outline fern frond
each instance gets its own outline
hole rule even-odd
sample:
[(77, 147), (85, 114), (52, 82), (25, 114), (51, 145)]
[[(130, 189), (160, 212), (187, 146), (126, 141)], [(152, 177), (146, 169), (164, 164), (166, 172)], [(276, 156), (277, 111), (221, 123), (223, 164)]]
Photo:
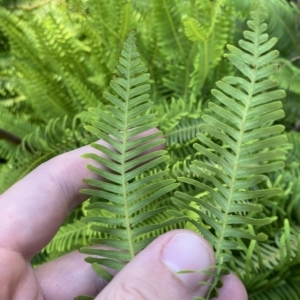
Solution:
[[(156, 28), (158, 40), (159, 45), (164, 52), (165, 50), (165, 55), (168, 56), (179, 52), (181, 57), (185, 57), (185, 49), (182, 38), (181, 39), (179, 31), (181, 20), (181, 13), (178, 6), (178, 1), (174, 0), (153, 0), (152, 3), (153, 17)], [(176, 49), (176, 51), (173, 50)]]
[[(117, 68), (120, 74), (115, 76), (111, 82), (111, 86), (115, 93), (104, 93), (104, 97), (114, 105), (108, 107), (108, 112), (104, 112), (97, 109), (91, 109), (92, 113), (98, 116), (100, 121), (91, 122), (93, 126), (88, 126), (87, 129), (112, 147), (110, 148), (94, 143), (92, 147), (107, 155), (111, 160), (102, 157), (97, 154), (87, 154), (83, 157), (91, 158), (96, 162), (102, 164), (106, 169), (88, 165), (90, 170), (109, 181), (106, 183), (91, 179), (86, 179), (87, 184), (100, 189), (86, 189), (81, 192), (106, 200), (93, 203), (88, 207), (92, 210), (98, 208), (109, 212), (116, 217), (97, 216), (83, 218), (88, 222), (96, 222), (98, 225), (92, 225), (91, 229), (108, 235), (107, 239), (102, 239), (101, 243), (110, 247), (119, 248), (115, 250), (100, 250), (83, 248), (81, 252), (103, 256), (100, 258), (88, 258), (87, 261), (93, 263), (94, 270), (101, 276), (108, 279), (112, 277), (98, 264), (118, 270), (131, 259), (155, 237), (143, 238), (146, 234), (176, 223), (176, 220), (167, 220), (162, 224), (140, 225), (145, 221), (162, 213), (165, 208), (159, 207), (151, 210), (143, 211), (146, 206), (151, 204), (159, 197), (171, 191), (178, 185), (171, 179), (165, 179), (166, 171), (162, 171), (138, 180), (134, 179), (144, 172), (167, 160), (166, 151), (161, 150), (146, 154), (145, 151), (163, 143), (160, 132), (154, 133), (144, 137), (137, 136), (157, 125), (154, 114), (148, 112), (153, 105), (149, 100), (149, 95), (145, 93), (151, 88), (146, 82), (149, 78), (149, 74), (145, 73), (145, 68), (142, 64), (135, 43), (135, 32), (131, 32), (121, 53), (120, 64)], [(127, 250), (120, 253), (119, 249)]]
[[(256, 241), (251, 241), (249, 248), (248, 246), (247, 256), (244, 261), (241, 260), (238, 264), (243, 274), (245, 284), (249, 294), (249, 299), (263, 299), (271, 295), (272, 299), (297, 299), (300, 295), (299, 291), (295, 294), (292, 287), (285, 290), (289, 283), (296, 282), (299, 275), (298, 270), (300, 259), (300, 247), (299, 249), (300, 238), (299, 229), (295, 229), (291, 227), (288, 220), (286, 218), (283, 228), (277, 232), (274, 243), (269, 242), (268, 244), (254, 245)], [(274, 289), (279, 291), (280, 297), (274, 297), (273, 293)], [(286, 296), (290, 294), (294, 296)]]
[(186, 16), (184, 16), (182, 20), (183, 23), (185, 27), (185, 33), (188, 38), (192, 41), (199, 41), (199, 40), (203, 42), (207, 40), (208, 35), (207, 28), (203, 27), (198, 21), (193, 18), (190, 18)]
[[(38, 14), (32, 14), (31, 19), (30, 26), (25, 26), (21, 19), (1, 8), (0, 11), (1, 18), (0, 23), (5, 33), (10, 39), (13, 55), (19, 59), (14, 61), (17, 92), (21, 95), (25, 95), (33, 108), (46, 123), (49, 118), (63, 117), (67, 115), (71, 118), (88, 106), (94, 105), (96, 95), (101, 93), (98, 86), (88, 80), (90, 77), (96, 77), (94, 66), (90, 65), (91, 61), (96, 60), (90, 53), (92, 51), (87, 43), (80, 41), (79, 36), (80, 31), (74, 23), (71, 17), (66, 23), (66, 18), (67, 8), (63, 5), (56, 5), (54, 10), (42, 17)], [(96, 71), (101, 71), (101, 68), (97, 67)], [(37, 50), (40, 54), (34, 55)], [(98, 53), (99, 49), (92, 52)], [(77, 60), (75, 57), (81, 57)], [(64, 26), (60, 25), (65, 22)]]
[[(249, 291), (254, 291), (258, 288), (252, 282), (250, 287), (249, 282), (256, 281), (255, 277), (260, 273), (269, 272), (271, 270), (273, 274), (278, 273), (276, 276), (281, 274), (280, 278), (283, 279), (287, 276), (286, 269), (288, 269), (295, 265), (299, 264), (300, 260), (300, 248), (299, 250), (300, 236), (298, 232), (290, 226), (289, 222), (286, 218), (284, 221), (284, 227), (279, 230), (276, 234), (274, 241), (268, 241), (268, 243), (262, 243), (260, 244), (255, 241), (251, 241), (251, 242), (246, 253), (242, 253), (241, 257), (237, 258), (236, 263), (239, 269), (240, 276), (243, 277)], [(271, 274), (267, 275), (271, 277)]]
[[(91, 23), (88, 28), (88, 32), (94, 32), (95, 37), (98, 44), (98, 48), (103, 49), (100, 61), (104, 62), (110, 72), (115, 68), (117, 61), (124, 37), (128, 35), (129, 31), (133, 29), (136, 18), (131, 2), (116, 0), (108, 1), (100, 0), (98, 1), (89, 1), (87, 4), (87, 9), (89, 13), (87, 20)], [(114, 48), (110, 46), (114, 44)]]
[[(291, 143), (292, 147), (287, 153), (287, 164), (293, 164), (293, 166), (299, 169), (300, 167), (300, 133), (298, 132), (291, 132), (287, 134), (288, 140)], [(299, 174), (300, 176), (300, 173), (298, 173)]]
[[(78, 220), (77, 220), (72, 223), (61, 226), (59, 230), (55, 236), (51, 241), (42, 251), (46, 253), (56, 253), (57, 257), (76, 249), (85, 246), (89, 244), (89, 240), (94, 237), (98, 237), (99, 235), (98, 233), (90, 229), (90, 225)], [(53, 255), (51, 258), (54, 259)]]
[(295, 17), (295, 11), (292, 4), (286, 1), (282, 0), (264, 0), (264, 4), (268, 12), (269, 17), (269, 33), (271, 37), (277, 37), (279, 42), (277, 46), (278, 50), (282, 53), (286, 52), (291, 53), (293, 49), (298, 51), (300, 50), (298, 41), (297, 36), (299, 39), (299, 34), (297, 20)]
[(179, 140), (182, 143), (187, 141), (189, 136), (191, 139), (195, 137), (195, 132), (199, 129), (192, 125), (192, 124), (196, 125), (194, 121), (195, 119), (199, 119), (199, 115), (201, 114), (201, 103), (198, 105), (196, 105), (196, 100), (190, 99), (189, 103), (184, 99), (176, 99), (172, 98), (170, 102), (161, 103), (157, 108), (159, 120), (159, 126), (163, 132), (166, 138), (168, 146), (178, 142)]
[(202, 1), (196, 1), (198, 5), (198, 9), (203, 13), (205, 12), (205, 18), (199, 18), (199, 14), (195, 17), (198, 17), (203, 25), (200, 24), (195, 18), (185, 17), (182, 20), (185, 26), (185, 32), (188, 38), (193, 41), (199, 41), (199, 40), (203, 42), (207, 40), (214, 30), (215, 24), (220, 16), (220, 9), (224, 4), (225, 0), (218, 0), (212, 3), (206, 0)]
[(12, 113), (6, 108), (4, 107), (0, 104), (0, 129), (4, 130), (10, 133), (16, 137), (20, 139), (31, 133), (36, 129), (36, 125), (32, 124), (28, 118), (29, 117), (18, 115), (20, 116), (17, 116)]
[[(58, 101), (63, 98), (62, 94), (63, 87), (57, 78), (53, 78), (48, 71), (48, 65), (39, 57), (33, 54), (36, 48), (40, 49), (35, 32), (30, 27), (25, 25), (21, 19), (1, 8), (0, 9), (0, 25), (3, 29), (6, 35), (9, 36), (13, 52), (19, 61), (15, 61), (15, 65), (18, 65), (18, 70), (24, 74), (26, 73), (25, 82), (28, 84), (19, 85), (19, 91), (23, 94), (30, 93), (33, 97), (30, 99), (39, 99), (43, 98), (42, 104), (43, 102), (42, 109), (39, 105), (41, 105), (41, 101), (35, 107), (40, 109), (41, 116), (50, 115), (52, 111), (55, 117), (63, 116), (71, 111), (67, 101)], [(42, 89), (37, 82), (43, 81), (44, 84)], [(30, 64), (30, 69), (26, 69), (26, 63)], [(29, 56), (23, 58), (24, 52)], [(26, 32), (24, 32), (24, 28), (26, 28)], [(63, 107), (65, 103), (66, 107)]]
[(119, 36), (122, 42), (127, 37), (129, 32), (133, 29), (133, 21), (135, 20), (134, 13), (134, 12), (131, 2), (124, 4), (121, 11), (119, 25)]
[(0, 139), (0, 164), (8, 161), (11, 157), (15, 150), (16, 147), (17, 146), (3, 139)]
[(183, 118), (179, 123), (178, 125), (173, 128), (170, 132), (166, 132), (165, 135), (164, 135), (167, 141), (166, 143), (168, 146), (178, 144), (182, 144), (193, 139), (196, 136), (199, 131), (199, 125), (200, 121), (199, 119), (187, 118)]
[(228, 43), (231, 30), (234, 12), (231, 0), (223, 8), (224, 1), (217, 1), (215, 2), (205, 1), (201, 6), (201, 13), (206, 17), (201, 20), (202, 24), (200, 26), (199, 22), (194, 19), (184, 19), (185, 31), (188, 37), (193, 40), (197, 41), (197, 47), (198, 53), (196, 58), (194, 61), (194, 70), (191, 76), (191, 81), (190, 85), (197, 94), (210, 73), (219, 63), (221, 61), (225, 45)]
[(299, 95), (294, 93), (288, 92), (287, 95), (286, 99), (284, 99), (283, 103), (283, 107), (286, 116), (284, 120), (284, 126), (285, 124), (287, 130), (292, 131), (299, 131), (300, 127), (300, 106)]
[(97, 105), (98, 101), (96, 100), (98, 100), (93, 90), (89, 88), (88, 84), (83, 83), (83, 81), (69, 74), (65, 74), (65, 82), (69, 93), (74, 102), (81, 102), (82, 107), (87, 108)]
[(85, 145), (93, 140), (82, 128), (82, 124), (81, 120), (75, 117), (70, 125), (67, 117), (62, 119), (53, 119), (45, 126), (38, 127), (31, 133), (22, 138), (22, 142), (18, 147), (15, 152), (0, 173), (0, 192), (3, 192), (13, 184), (22, 178), (39, 165), (57, 155), (72, 150), (78, 146), (82, 146)]
[(271, 77), (276, 80), (277, 80), (278, 84), (281, 88), (294, 93), (299, 94), (300, 94), (300, 89), (299, 85), (300, 79), (300, 69), (296, 66), (290, 61), (282, 58), (281, 57), (278, 61), (278, 62), (280, 66), (279, 70)]
[(285, 171), (282, 175), (283, 180), (288, 187), (286, 190), (290, 191), (288, 198), (285, 202), (285, 206), (283, 208), (290, 221), (291, 219), (294, 225), (298, 225), (300, 221), (300, 209), (299, 205), (300, 197), (300, 134), (297, 132), (291, 132), (287, 134), (288, 140), (292, 145), (294, 147), (289, 151), (287, 153), (287, 159)]
[(158, 50), (162, 55), (161, 59), (169, 61), (166, 67), (167, 74), (163, 78), (163, 84), (172, 92), (171, 96), (181, 97), (188, 101), (190, 93), (189, 88), (190, 75), (192, 71), (192, 60), (195, 54), (196, 46), (186, 36), (183, 31), (181, 18), (185, 13), (186, 6), (185, 6), (183, 1), (169, 0), (154, 0), (152, 3), (152, 16), (156, 32)]
[[(267, 10), (267, 13), (269, 17), (269, 24), (268, 33), (271, 35), (269, 36), (278, 38), (278, 42), (277, 47), (281, 54), (290, 54), (295, 50), (299, 53), (299, 44), (298, 42), (299, 34), (297, 22), (297, 18), (295, 18), (296, 11), (295, 4), (290, 1), (280, 0), (261, 0), (262, 5), (264, 5)], [(238, 0), (234, 0), (235, 7), (236, 11), (242, 20), (246, 19), (248, 14), (247, 13), (251, 8), (253, 4), (253, 0), (248, 0), (242, 1)]]
[[(201, 181), (190, 178), (179, 178), (179, 181), (192, 185), (210, 193), (213, 201), (207, 202), (203, 199), (190, 196), (180, 192), (175, 193), (174, 203), (189, 210), (189, 203), (194, 202), (198, 204), (201, 209), (190, 208), (197, 214), (206, 227), (201, 226), (192, 219), (191, 222), (215, 248), (216, 252), (217, 264), (223, 267), (217, 270), (217, 276), (211, 287), (208, 298), (214, 295), (218, 279), (221, 274), (225, 263), (233, 261), (232, 250), (245, 251), (245, 246), (240, 243), (240, 239), (263, 241), (268, 237), (262, 233), (257, 234), (247, 230), (247, 224), (260, 227), (272, 222), (277, 218), (257, 218), (253, 209), (249, 207), (248, 202), (258, 205), (259, 199), (271, 197), (280, 193), (281, 189), (258, 188), (258, 184), (263, 184), (267, 179), (267, 173), (283, 168), (284, 153), (278, 146), (286, 141), (286, 137), (282, 133), (285, 127), (273, 123), (284, 116), (281, 102), (276, 100), (283, 98), (286, 94), (281, 90), (268, 90), (274, 87), (275, 83), (266, 78), (277, 70), (277, 65), (271, 63), (279, 55), (278, 51), (271, 49), (276, 42), (276, 38), (268, 39), (268, 35), (264, 33), (268, 28), (265, 22), (266, 16), (259, 5), (251, 14), (252, 19), (247, 23), (251, 31), (244, 31), (245, 40), (241, 40), (239, 44), (242, 50), (229, 45), (230, 54), (225, 55), (244, 77), (226, 77), (216, 83), (219, 89), (211, 91), (220, 104), (214, 103), (208, 103), (212, 113), (202, 117), (204, 124), (199, 125), (201, 132), (197, 136), (201, 144), (195, 144), (194, 148), (209, 160), (207, 161), (194, 161), (190, 169)], [(211, 230), (206, 230), (207, 226), (211, 226)], [(203, 178), (207, 181), (202, 183)]]
[[(292, 275), (284, 281), (280, 281), (275, 283), (271, 282), (261, 281), (262, 285), (265, 284), (270, 286), (270, 288), (249, 295), (249, 300), (281, 300), (285, 299), (290, 300), (295, 300), (299, 299), (300, 293), (299, 278), (300, 277), (296, 278)], [(256, 279), (260, 280), (260, 276)]]

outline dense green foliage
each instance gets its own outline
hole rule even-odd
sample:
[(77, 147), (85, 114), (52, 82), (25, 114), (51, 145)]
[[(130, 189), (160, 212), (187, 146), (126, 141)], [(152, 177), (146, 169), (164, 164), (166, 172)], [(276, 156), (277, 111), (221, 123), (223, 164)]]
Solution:
[[(36, 1), (30, 5), (25, 1), (16, 1), (13, 5), (3, 2), (0, 12), (0, 194), (43, 162), (59, 154), (89, 143), (95, 148), (109, 156), (111, 160), (103, 159), (99, 155), (85, 154), (114, 172), (104, 171), (93, 166), (87, 166), (94, 172), (107, 179), (107, 183), (86, 179), (91, 186), (101, 188), (82, 191), (92, 197), (73, 211), (49, 245), (33, 259), (33, 264), (37, 265), (80, 247), (84, 253), (100, 255), (103, 259), (92, 257), (87, 259), (101, 276), (110, 280), (111, 276), (100, 265), (119, 269), (159, 234), (175, 228), (188, 228), (201, 233), (214, 247), (217, 259), (217, 271), (208, 298), (216, 294), (222, 274), (232, 270), (243, 280), (251, 299), (299, 299), (300, 231), (300, 178), (300, 91), (298, 82), (300, 71), (300, 38), (297, 25), (300, 12), (297, 7), (282, 0), (188, 0), (110, 0), (70, 0), (66, 1)], [(156, 151), (151, 154), (142, 153), (161, 142), (159, 133), (140, 138), (136, 135), (157, 125), (166, 138), (166, 151)], [(89, 249), (90, 243), (99, 243), (129, 251), (121, 252)], [(117, 152), (94, 143), (99, 138), (109, 143)]]

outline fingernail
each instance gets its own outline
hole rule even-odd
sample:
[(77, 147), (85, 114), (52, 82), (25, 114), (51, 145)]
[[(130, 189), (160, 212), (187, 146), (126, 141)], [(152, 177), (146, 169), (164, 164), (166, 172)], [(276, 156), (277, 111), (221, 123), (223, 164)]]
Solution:
[(205, 269), (213, 265), (214, 263), (214, 259), (212, 256), (212, 251), (210, 250), (205, 242), (201, 240), (201, 238), (194, 234), (185, 233), (181, 233), (174, 236), (169, 242), (162, 250), (162, 258), (164, 263), (170, 271), (176, 274), (182, 281), (188, 289), (192, 292), (196, 292), (200, 288), (199, 282), (201, 282), (209, 280), (210, 276), (202, 272), (179, 274), (177, 272), (185, 270), (190, 270), (197, 271)]

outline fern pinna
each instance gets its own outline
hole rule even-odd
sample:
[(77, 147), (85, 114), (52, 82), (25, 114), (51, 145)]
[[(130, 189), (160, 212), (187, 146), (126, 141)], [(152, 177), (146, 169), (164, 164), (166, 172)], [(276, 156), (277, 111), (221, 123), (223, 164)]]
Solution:
[[(272, 90), (277, 83), (267, 78), (277, 70), (277, 65), (271, 62), (277, 57), (280, 52), (270, 49), (276, 44), (276, 38), (269, 39), (266, 33), (267, 27), (265, 22), (266, 16), (259, 5), (256, 10), (251, 13), (251, 20), (246, 23), (251, 30), (244, 32), (245, 40), (238, 41), (241, 49), (228, 45), (230, 53), (225, 55), (229, 60), (239, 71), (238, 76), (229, 76), (216, 83), (218, 89), (212, 90), (212, 95), (220, 102), (209, 103), (211, 114), (202, 116), (203, 122), (200, 126), (201, 132), (197, 134), (199, 142), (193, 146), (201, 155), (204, 159), (193, 161), (191, 169), (197, 179), (180, 177), (180, 182), (192, 185), (207, 192), (196, 197), (177, 191), (173, 200), (175, 204), (184, 209), (194, 212), (197, 216), (189, 220), (215, 248), (217, 261), (216, 274), (211, 284), (207, 299), (215, 295), (220, 276), (225, 273), (227, 266), (234, 266), (235, 256), (238, 251), (246, 252), (250, 240), (263, 241), (267, 240), (267, 235), (263, 233), (256, 233), (260, 227), (271, 223), (276, 217), (262, 217), (258, 214), (262, 209), (260, 204), (261, 200), (281, 193), (280, 189), (267, 187), (267, 173), (278, 170), (284, 166), (284, 151), (279, 148), (286, 141), (286, 137), (282, 133), (285, 127), (273, 123), (284, 116), (281, 102), (276, 100), (285, 97), (285, 92), (281, 90)], [(182, 215), (175, 211), (175, 215)]]
[[(92, 238), (92, 242), (115, 248), (117, 250), (106, 250), (83, 248), (82, 253), (97, 255), (101, 258), (90, 257), (86, 260), (93, 264), (94, 270), (102, 277), (108, 280), (112, 278), (111, 274), (104, 269), (101, 265), (118, 271), (155, 237), (155, 231), (178, 222), (173, 219), (167, 220), (161, 224), (152, 224), (146, 221), (164, 212), (166, 208), (152, 205), (157, 198), (169, 192), (179, 185), (172, 179), (166, 179), (167, 171), (160, 171), (146, 177), (139, 177), (144, 171), (150, 169), (167, 160), (166, 150), (158, 150), (148, 153), (147, 151), (164, 143), (161, 132), (148, 133), (145, 137), (141, 134), (157, 126), (155, 114), (148, 112), (153, 105), (147, 93), (151, 86), (146, 82), (149, 78), (141, 61), (135, 45), (135, 34), (133, 30), (124, 44), (124, 48), (121, 53), (120, 64), (117, 68), (119, 75), (115, 75), (111, 83), (114, 94), (104, 92), (104, 97), (114, 105), (107, 107), (107, 113), (97, 109), (89, 110), (98, 117), (100, 121), (94, 121), (87, 129), (99, 138), (109, 144), (112, 148), (95, 143), (91, 146), (99, 151), (99, 154), (87, 154), (83, 156), (92, 159), (97, 163), (102, 164), (105, 168), (89, 165), (90, 170), (104, 178), (105, 182), (92, 179), (85, 179), (92, 188), (81, 191), (96, 198), (88, 208), (92, 209), (100, 209), (101, 213), (97, 216), (84, 218), (85, 221), (94, 223), (90, 229), (107, 234), (106, 238), (100, 240)], [(104, 158), (103, 154), (107, 155), (110, 159)]]

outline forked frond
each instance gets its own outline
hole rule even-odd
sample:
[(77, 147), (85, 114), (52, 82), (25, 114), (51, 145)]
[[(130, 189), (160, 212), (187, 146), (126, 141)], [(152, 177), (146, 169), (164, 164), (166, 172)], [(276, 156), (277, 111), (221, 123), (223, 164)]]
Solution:
[[(218, 89), (212, 90), (212, 94), (219, 102), (209, 102), (211, 113), (202, 117), (204, 123), (200, 125), (201, 132), (197, 136), (200, 143), (193, 146), (206, 159), (194, 161), (190, 169), (197, 178), (178, 178), (181, 182), (192, 185), (209, 193), (211, 201), (207, 201), (207, 197), (192, 197), (186, 193), (176, 192), (173, 200), (175, 204), (198, 214), (199, 223), (192, 219), (190, 221), (213, 246), (216, 252), (217, 264), (216, 276), (207, 295), (207, 300), (215, 295), (217, 285), (227, 263), (235, 261), (231, 251), (246, 251), (246, 245), (240, 241), (247, 240), (265, 241), (268, 237), (263, 233), (256, 233), (257, 228), (271, 223), (276, 217), (257, 218), (256, 214), (262, 210), (259, 201), (279, 194), (281, 190), (277, 188), (268, 188), (266, 182), (268, 178), (266, 174), (278, 170), (284, 166), (285, 152), (278, 147), (287, 140), (283, 134), (284, 126), (272, 124), (284, 116), (279, 99), (285, 97), (285, 91), (272, 89), (277, 85), (267, 77), (277, 71), (277, 65), (271, 62), (279, 55), (278, 51), (270, 49), (276, 44), (276, 38), (268, 39), (267, 31), (266, 16), (261, 6), (257, 5), (256, 9), (251, 14), (251, 20), (246, 23), (250, 30), (244, 32), (245, 40), (238, 41), (241, 49), (228, 45), (230, 53), (225, 55), (229, 60), (240, 72), (240, 76), (229, 76), (216, 83)], [(200, 208), (190, 207), (190, 203), (196, 203)], [(249, 232), (248, 226), (253, 226), (254, 230)]]
[[(135, 43), (135, 32), (131, 32), (124, 45), (117, 69), (119, 74), (114, 76), (111, 84), (114, 94), (105, 92), (103, 96), (112, 104), (106, 112), (96, 109), (89, 110), (100, 120), (92, 122), (92, 126), (85, 127), (92, 133), (105, 142), (105, 144), (95, 143), (91, 145), (98, 153), (84, 155), (84, 157), (93, 159), (96, 165), (87, 165), (90, 170), (104, 178), (105, 182), (94, 179), (84, 180), (93, 188), (83, 190), (84, 193), (95, 197), (99, 199), (87, 208), (93, 210), (100, 209), (109, 213), (109, 218), (102, 215), (88, 216), (83, 220), (94, 223), (90, 229), (107, 234), (108, 237), (99, 241), (104, 245), (115, 248), (115, 250), (104, 250), (84, 248), (80, 251), (100, 257), (90, 257), (86, 260), (93, 264), (93, 268), (102, 278), (109, 279), (113, 276), (101, 266), (120, 270), (125, 263), (129, 261), (155, 237), (147, 234), (179, 222), (170, 218), (161, 223), (151, 222), (151, 218), (156, 218), (165, 211), (164, 207), (157, 206), (151, 207), (155, 200), (178, 186), (175, 180), (166, 178), (168, 171), (160, 171), (143, 178), (138, 177), (144, 172), (167, 160), (168, 156), (164, 150), (148, 151), (164, 143), (161, 132), (149, 132), (143, 137), (143, 133), (157, 126), (156, 116), (150, 110), (153, 105), (150, 100), (147, 92), (150, 88), (148, 82), (149, 74), (145, 72), (145, 68), (140, 59)], [(147, 205), (150, 209), (144, 210)]]

